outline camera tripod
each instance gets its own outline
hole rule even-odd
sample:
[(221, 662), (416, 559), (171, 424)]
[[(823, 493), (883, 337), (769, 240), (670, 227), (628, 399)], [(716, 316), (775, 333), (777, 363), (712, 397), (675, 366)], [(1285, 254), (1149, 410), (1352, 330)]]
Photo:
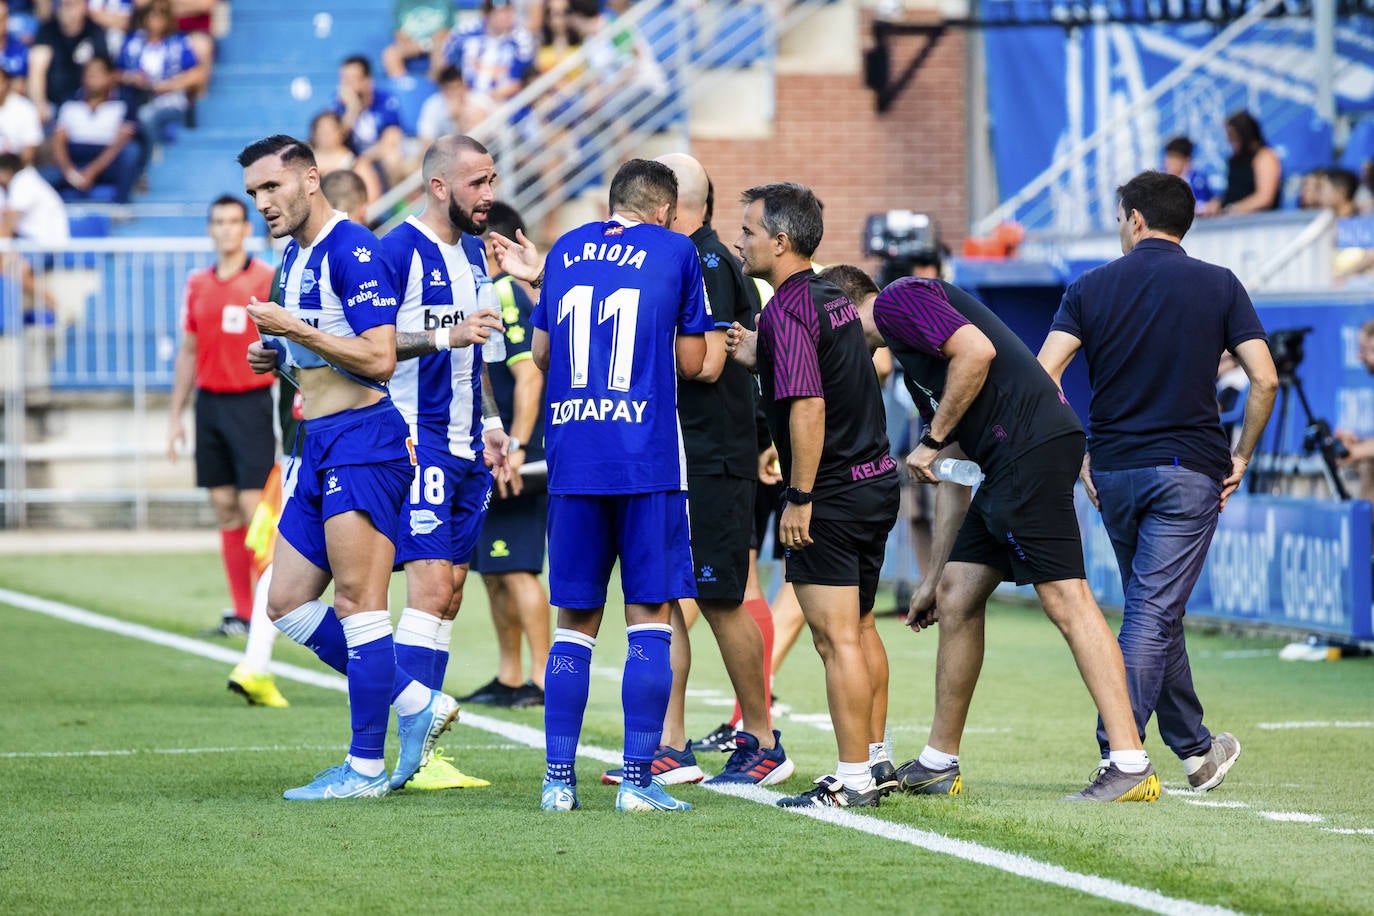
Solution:
[(1269, 448), (1265, 450), (1262, 437), (1256, 452), (1256, 470), (1250, 475), (1248, 493), (1272, 493), (1280, 478), (1285, 460), (1291, 461), (1292, 470), (1296, 471), (1299, 455), (1286, 455), (1283, 451), (1290, 420), (1291, 396), (1295, 391), (1305, 421), (1303, 447), (1306, 453), (1318, 452), (1322, 460), (1323, 475), (1333, 494), (1340, 500), (1349, 500), (1349, 494), (1338, 472), (1337, 462), (1339, 442), (1335, 439), (1326, 420), (1314, 416), (1300, 379), (1295, 371), (1284, 371), (1280, 367), (1277, 417), (1274, 425)]

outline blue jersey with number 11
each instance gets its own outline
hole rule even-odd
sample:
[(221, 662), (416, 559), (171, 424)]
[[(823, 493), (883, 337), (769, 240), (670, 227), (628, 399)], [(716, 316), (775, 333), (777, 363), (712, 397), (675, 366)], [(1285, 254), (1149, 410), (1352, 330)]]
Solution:
[(653, 224), (626, 225), (614, 220), (587, 224), (560, 237), (547, 256), (545, 280), (531, 322), (550, 336), (545, 435), (550, 494), (616, 494), (657, 492), (686, 489), (686, 466), (677, 414), (675, 341), (677, 334), (703, 334), (715, 327), (705, 295), (698, 253), (688, 237)]

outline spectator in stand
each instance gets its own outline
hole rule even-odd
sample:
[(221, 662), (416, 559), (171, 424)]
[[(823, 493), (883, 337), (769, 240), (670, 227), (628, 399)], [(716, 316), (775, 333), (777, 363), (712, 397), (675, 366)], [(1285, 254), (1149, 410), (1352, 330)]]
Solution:
[[(51, 246), (65, 243), (71, 237), (64, 203), (52, 188), (33, 167), (25, 165), (18, 155), (3, 152), (0, 156), (0, 239), (17, 238)], [(33, 264), (27, 259), (17, 259), (24, 302), (26, 323), (32, 319), (37, 291)], [(55, 312), (56, 304), (49, 289), (44, 288), (42, 296), (48, 317)], [(12, 269), (16, 262), (5, 259), (5, 269)]]
[(113, 51), (123, 47), (133, 24), (135, 5), (133, 0), (87, 0), (87, 15), (93, 22), (104, 30), (108, 47)]
[(1319, 209), (1323, 206), (1321, 202), (1321, 187), (1327, 169), (1318, 168), (1305, 173), (1302, 177), (1299, 188), (1297, 206), (1303, 210)]
[(467, 88), (461, 73), (457, 68), (450, 65), (441, 70), (438, 76), (438, 90), (423, 103), (417, 120), (417, 134), (425, 148), (438, 137), (450, 134), (468, 135), (482, 119), (482, 111)]
[[(9, 0), (0, 0), (0, 65), (9, 75), (13, 90), (21, 95), (27, 93), (28, 63), (29, 48), (27, 44), (18, 37), (10, 32)], [(4, 126), (0, 122), (0, 130)]]
[[(198, 60), (207, 65), (207, 81), (208, 69), (213, 63), (215, 55), (215, 43), (211, 33), (213, 28), (213, 14), (219, 0), (171, 0), (171, 8), (174, 21), (173, 30), (187, 36)], [(135, 7), (140, 10), (150, 5), (153, 0), (134, 0)], [(197, 97), (193, 93), (192, 102)]]
[(348, 144), (362, 164), (370, 162), (387, 184), (404, 177), (407, 171), (403, 146), (404, 134), (400, 124), (400, 106), (396, 99), (387, 93), (376, 89), (370, 63), (365, 56), (355, 55), (345, 59), (340, 68), (335, 111), (348, 137)]
[(357, 175), (365, 190), (364, 205), (380, 197), (382, 191), (379, 177), (375, 168), (367, 167), (356, 169), (357, 158), (345, 141), (346, 135), (339, 116), (332, 111), (324, 111), (317, 115), (311, 124), (309, 142), (315, 153), (318, 166), (322, 176), (337, 171), (352, 171)]
[(1192, 158), (1194, 151), (1194, 143), (1187, 136), (1176, 136), (1166, 143), (1164, 154), (1164, 172), (1184, 179), (1193, 191), (1197, 209), (1202, 210), (1213, 197), (1207, 174), (1192, 167)]
[(1267, 145), (1258, 121), (1248, 111), (1238, 111), (1226, 120), (1226, 137), (1234, 153), (1228, 161), (1227, 189), (1221, 198), (1210, 201), (1204, 212), (1209, 215), (1222, 214), (1237, 215), (1261, 212), (1277, 209), (1282, 185), (1282, 166), (1277, 153)]
[(140, 172), (141, 152), (136, 137), (138, 130), (136, 110), (117, 85), (114, 64), (107, 55), (95, 55), (83, 68), (82, 89), (77, 98), (64, 102), (58, 112), (52, 139), (53, 165), (44, 170), (44, 176), (58, 191), (69, 190), (83, 197), (96, 185), (114, 185), (114, 203), (127, 203)]
[[(1325, 169), (1319, 188), (1319, 196), (1322, 206), (1331, 210), (1339, 220), (1360, 216), (1355, 200), (1360, 187), (1360, 178), (1350, 171), (1342, 168)], [(1339, 285), (1351, 278), (1367, 274), (1374, 270), (1374, 248), (1350, 246), (1336, 249), (1333, 264), (1333, 280)]]
[(50, 17), (52, 10), (52, 0), (12, 0), (8, 4), (11, 17), (7, 27), (7, 33), (14, 36), (27, 48), (33, 41), (41, 21)]
[[(1337, 428), (1333, 434), (1347, 449), (1348, 455), (1339, 461), (1341, 467), (1355, 467), (1359, 474), (1359, 482), (1355, 497), (1364, 500), (1374, 500), (1374, 436), (1362, 438), (1347, 428)], [(1358, 359), (1370, 374), (1374, 376), (1374, 318), (1361, 325), (1357, 339)]]
[(88, 18), (85, 0), (58, 0), (53, 15), (39, 28), (29, 55), (29, 93), (45, 123), (49, 121), (60, 106), (73, 98), (82, 87), (84, 68), (89, 61), (97, 56), (110, 57), (104, 30)]
[(393, 43), (382, 51), (383, 70), (392, 78), (404, 77), (412, 60), (427, 59), (432, 62), (438, 58), (454, 22), (454, 10), (452, 0), (394, 0), (393, 13), (394, 24)]
[(174, 21), (170, 0), (153, 0), (140, 13), (140, 28), (126, 41), (120, 56), (121, 82), (146, 94), (138, 113), (144, 168), (159, 143), (167, 126), (174, 123), (186, 123), (191, 96), (203, 90), (208, 76), (208, 65), (199, 61), (187, 35), (173, 31)]
[(593, 29), (600, 13), (599, 0), (546, 0), (544, 5), (540, 33), (540, 46), (535, 59), (535, 70), (541, 74), (549, 71), (581, 45), (585, 29)]
[(516, 12), (510, 0), (484, 0), (481, 21), (451, 33), (442, 50), (443, 61), (458, 68), (478, 104), (488, 113), (521, 90), (534, 61), (534, 40), (530, 32), (517, 22)]
[(37, 149), (43, 140), (42, 124), (35, 105), (21, 93), (14, 79), (7, 69), (0, 68), (0, 153), (12, 153), (18, 155), (26, 167), (33, 164)]
[(363, 179), (357, 172), (347, 169), (326, 172), (321, 179), (321, 191), (334, 209), (345, 213), (348, 219), (363, 226), (367, 226), (366, 211), (368, 203), (367, 189)]

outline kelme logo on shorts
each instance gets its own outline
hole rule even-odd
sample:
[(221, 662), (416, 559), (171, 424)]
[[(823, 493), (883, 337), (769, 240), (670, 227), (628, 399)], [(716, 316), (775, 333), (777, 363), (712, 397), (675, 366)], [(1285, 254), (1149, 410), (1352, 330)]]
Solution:
[(503, 540), (495, 540), (492, 544), (490, 555), (493, 558), (503, 558), (510, 556), (510, 551), (507, 542)]
[(441, 521), (433, 511), (428, 509), (410, 510), (410, 528), (411, 536), (430, 534), (440, 526)]

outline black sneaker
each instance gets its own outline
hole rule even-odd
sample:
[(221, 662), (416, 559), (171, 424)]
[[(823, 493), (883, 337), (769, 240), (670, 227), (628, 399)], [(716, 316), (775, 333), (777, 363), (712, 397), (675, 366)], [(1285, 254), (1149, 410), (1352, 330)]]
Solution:
[(900, 789), (908, 794), (957, 795), (962, 793), (962, 779), (957, 763), (950, 767), (937, 770), (928, 768), (919, 763), (919, 759), (913, 759), (902, 764), (894, 770)]
[(795, 796), (784, 797), (775, 803), (780, 807), (878, 807), (881, 795), (876, 785), (863, 793), (846, 788), (838, 777), (831, 775), (824, 775), (815, 780), (816, 788)]
[(705, 737), (689, 743), (689, 749), (696, 753), (711, 752), (733, 752), (736, 748), (736, 729), (728, 723), (723, 723)]
[(531, 681), (527, 682), (514, 690), (509, 705), (513, 708), (527, 708), (539, 706), (543, 706), (545, 702), (545, 691)]
[(899, 787), (899, 780), (894, 766), (891, 761), (884, 759), (874, 764), (871, 768), (872, 776), (881, 796), (885, 797)]
[(1161, 792), (1160, 783), (1152, 765), (1148, 765), (1144, 772), (1137, 774), (1124, 773), (1115, 763), (1105, 760), (1099, 766), (1091, 783), (1078, 793), (1064, 797), (1062, 801), (1081, 802), (1154, 802), (1158, 800)]
[(494, 678), (489, 682), (468, 695), (456, 698), (460, 703), (504, 707), (512, 707), (514, 696), (520, 688), (508, 686), (500, 682), (498, 678)]
[(249, 628), (248, 623), (232, 615), (226, 615), (218, 626), (202, 631), (199, 635), (203, 638), (213, 638), (246, 637)]

